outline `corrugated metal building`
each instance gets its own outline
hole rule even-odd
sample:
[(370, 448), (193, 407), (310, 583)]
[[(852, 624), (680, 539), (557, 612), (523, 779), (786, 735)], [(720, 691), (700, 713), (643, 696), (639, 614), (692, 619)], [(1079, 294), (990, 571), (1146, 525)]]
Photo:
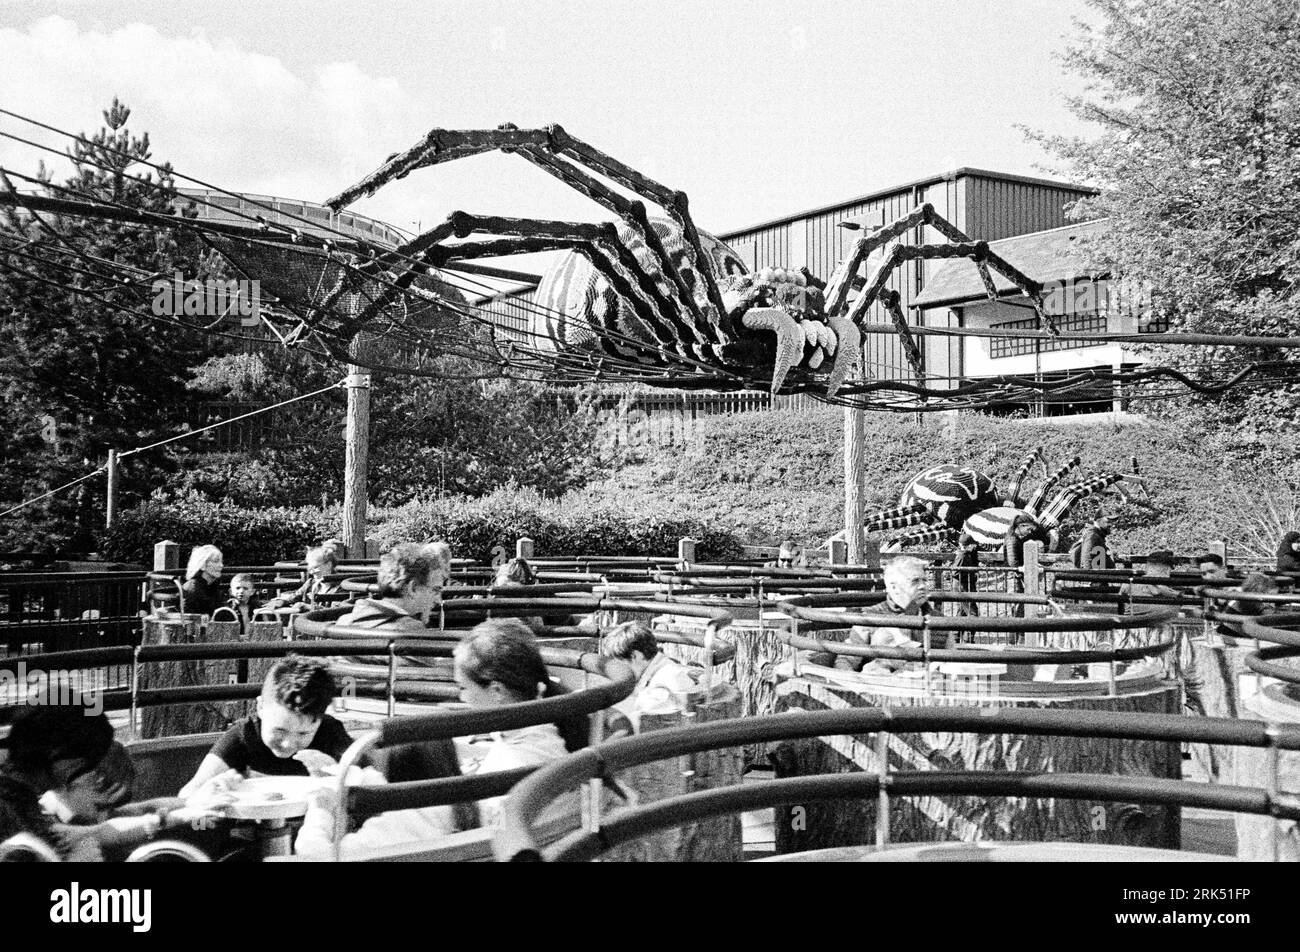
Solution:
[[(1066, 205), (1091, 194), (1094, 190), (1065, 183), (970, 168), (962, 168), (766, 222), (720, 235), (752, 268), (804, 266), (826, 281), (863, 227), (869, 229), (900, 219), (925, 202), (974, 240), (993, 240), (1064, 226)], [(899, 292), (909, 321), (937, 321), (946, 327), (952, 312), (917, 312), (910, 306), (943, 261), (916, 261), (899, 268), (887, 286)], [(896, 335), (869, 335), (864, 348), (870, 372), (883, 379), (911, 378), (911, 372)], [(940, 377), (960, 374), (961, 356), (959, 339), (924, 337), (927, 374)], [(921, 227), (904, 241), (915, 244), (945, 240), (931, 228)], [(889, 323), (889, 316), (876, 304), (866, 320), (873, 323)]]

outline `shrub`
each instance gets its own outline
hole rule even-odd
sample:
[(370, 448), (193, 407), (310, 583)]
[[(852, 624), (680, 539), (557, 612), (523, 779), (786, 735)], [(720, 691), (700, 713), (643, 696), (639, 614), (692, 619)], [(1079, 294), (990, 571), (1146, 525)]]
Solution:
[[(682, 536), (698, 539), (697, 558), (717, 560), (739, 557), (739, 539), (728, 530), (664, 507), (632, 510), (609, 504), (593, 507), (549, 501), (536, 492), (515, 487), (478, 498), (448, 497), (372, 511), (368, 536), (382, 550), (400, 542), (442, 539), (451, 544), (455, 557), (490, 562), (498, 545), (512, 553), (517, 538), (533, 538), (539, 557), (571, 555), (673, 555)], [(168, 538), (185, 548), (210, 543), (219, 546), (229, 564), (270, 564), (280, 559), (298, 558), (306, 547), (339, 533), (340, 514), (337, 508), (241, 508), (228, 503), (214, 503), (193, 492), (173, 500), (155, 499), (122, 513), (101, 537), (101, 550), (108, 559), (151, 563), (154, 544)]]
[(574, 555), (627, 555), (662, 556), (675, 554), (679, 538), (696, 538), (698, 559), (723, 560), (740, 556), (740, 540), (731, 530), (665, 506), (628, 508), (609, 501), (593, 508), (583, 502), (557, 503), (533, 491), (511, 487), (478, 498), (450, 497), (410, 504), (379, 513), (371, 538), (383, 549), (400, 542), (442, 539), (450, 543), (455, 556), (489, 562), (497, 545), (512, 552), (516, 538), (531, 537), (539, 557)]
[(265, 565), (280, 560), (300, 557), (305, 548), (337, 534), (339, 527), (339, 510), (269, 508), (251, 509), (209, 501), (192, 492), (173, 500), (153, 499), (119, 514), (112, 527), (101, 532), (101, 551), (107, 559), (151, 564), (154, 545), (159, 541), (170, 540), (181, 544), (183, 552), (196, 545), (212, 543), (222, 550), (227, 564)]

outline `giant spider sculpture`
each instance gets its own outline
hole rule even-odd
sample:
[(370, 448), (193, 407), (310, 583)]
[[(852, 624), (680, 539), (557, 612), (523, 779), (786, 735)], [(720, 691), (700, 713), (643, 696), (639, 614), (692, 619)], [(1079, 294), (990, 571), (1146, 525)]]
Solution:
[[(414, 170), (494, 150), (517, 154), (615, 213), (620, 225), (477, 216), (455, 211), (441, 224), (360, 268), (360, 274), (396, 274), (391, 287), (352, 322), (358, 329), (423, 272), (453, 260), (559, 250), (571, 252), (545, 276), (535, 300), (551, 314), (546, 336), (570, 367), (598, 377), (601, 366), (642, 369), (646, 383), (675, 387), (696, 383), (729, 386), (769, 386), (772, 393), (802, 391), (833, 396), (861, 365), (862, 341), (860, 327), (872, 303), (879, 299), (891, 316), (915, 372), (921, 376), (922, 359), (899, 306), (899, 296), (884, 287), (894, 269), (907, 260), (952, 257), (972, 258), (992, 299), (997, 296), (989, 269), (999, 272), (1029, 296), (1049, 332), (1056, 329), (1043, 310), (1038, 285), (981, 242), (973, 241), (927, 205), (858, 239), (826, 283), (804, 269), (767, 268), (750, 275), (734, 250), (694, 225), (685, 192), (672, 190), (554, 126), (529, 131), (505, 124), (496, 130), (436, 130), (327, 203), (336, 211)], [(911, 245), (897, 239), (919, 225), (930, 225), (948, 240), (944, 243)], [(650, 219), (643, 199), (659, 205), (667, 219)], [(592, 173), (607, 179), (639, 196), (631, 200)], [(355, 277), (341, 282), (330, 295), (346, 294)], [(498, 237), (448, 243), (448, 238)]]
[[(1040, 447), (1024, 458), (1004, 496), (997, 493), (993, 479), (969, 466), (945, 464), (930, 467), (911, 479), (900, 494), (900, 506), (868, 514), (864, 519), (865, 532), (917, 527), (888, 541), (887, 547), (896, 548), (928, 542), (958, 542), (959, 546), (974, 545), (1005, 548), (1009, 564), (1019, 564), (1019, 552), (1026, 540), (1037, 539), (1054, 552), (1060, 547), (1060, 525), (1073, 506), (1086, 497), (1113, 488), (1123, 499), (1146, 504), (1149, 495), (1134, 458), (1131, 473), (1108, 472), (1067, 484), (1048, 500), (1048, 495), (1082, 462), (1078, 456), (1048, 475)], [(1035, 464), (1043, 468), (1045, 480), (1027, 499), (1021, 496), (1022, 485)]]

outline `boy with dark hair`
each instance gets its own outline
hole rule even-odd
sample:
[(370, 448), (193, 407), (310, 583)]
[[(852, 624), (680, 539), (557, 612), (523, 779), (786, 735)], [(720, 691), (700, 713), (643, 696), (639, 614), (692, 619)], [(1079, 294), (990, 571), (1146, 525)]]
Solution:
[(205, 757), (191, 781), (181, 790), (180, 796), (189, 797), (207, 782), (231, 769), (245, 775), (251, 773), (280, 776), (322, 775), (335, 766), (352, 741), (342, 724), (325, 712), (338, 690), (326, 663), (290, 654), (275, 664), (268, 673), (257, 703), (257, 712), (232, 725)]
[(1204, 581), (1216, 581), (1226, 579), (1228, 575), (1223, 558), (1216, 553), (1204, 552), (1197, 555), (1195, 560)]
[(639, 727), (639, 717), (643, 714), (668, 714), (682, 710), (680, 696), (692, 693), (698, 689), (696, 680), (690, 669), (661, 652), (650, 628), (643, 622), (628, 622), (615, 626), (605, 633), (600, 642), (600, 654), (626, 661), (638, 676), (638, 681), (631, 696), (613, 707)]
[(112, 726), (104, 713), (91, 715), (84, 704), (24, 706), (17, 712), (3, 745), (8, 756), (0, 765), (0, 842), (18, 834), (28, 834), (63, 858), (87, 861), (103, 860), (103, 849), (129, 850), (171, 827), (184, 827), (196, 820), (216, 815), (205, 805), (186, 806), (179, 801), (167, 800), (133, 804), (118, 812), (131, 795), (135, 772), (128, 753), (115, 739)]

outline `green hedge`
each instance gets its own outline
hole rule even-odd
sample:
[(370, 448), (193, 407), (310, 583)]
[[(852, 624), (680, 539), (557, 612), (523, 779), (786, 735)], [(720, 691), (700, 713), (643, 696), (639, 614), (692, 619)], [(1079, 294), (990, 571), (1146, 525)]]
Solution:
[[(697, 558), (719, 560), (740, 557), (740, 540), (732, 532), (677, 511), (652, 506), (634, 511), (609, 504), (598, 506), (556, 504), (529, 490), (505, 489), (480, 498), (450, 497), (393, 508), (372, 510), (367, 536), (383, 550), (399, 542), (443, 539), (450, 544), (456, 557), (489, 562), (497, 545), (513, 554), (515, 541), (523, 536), (533, 539), (538, 557), (570, 555), (675, 555), (680, 537), (698, 539)], [(269, 564), (281, 559), (299, 558), (306, 547), (339, 534), (339, 509), (248, 509), (191, 496), (172, 501), (153, 500), (122, 513), (101, 538), (101, 551), (107, 559), (151, 563), (154, 544), (168, 538), (186, 549), (199, 544), (217, 544), (229, 564)]]
[(315, 508), (290, 509), (278, 508), (254, 509), (213, 502), (193, 494), (176, 500), (151, 500), (119, 514), (112, 527), (103, 531), (100, 538), (100, 550), (106, 559), (152, 564), (154, 546), (158, 541), (170, 540), (181, 544), (183, 559), (192, 546), (212, 543), (221, 549), (226, 563), (232, 565), (267, 565), (279, 560), (301, 558), (305, 548), (337, 534), (339, 530), (339, 512), (337, 508), (326, 510)]
[(449, 542), (456, 556), (489, 562), (497, 545), (512, 553), (516, 538), (532, 538), (538, 558), (572, 555), (619, 555), (664, 556), (676, 554), (678, 540), (686, 536), (697, 540), (697, 559), (715, 561), (740, 557), (741, 541), (729, 528), (686, 514), (686, 507), (640, 506), (634, 510), (610, 501), (597, 506), (550, 501), (529, 490), (503, 489), (479, 498), (452, 497), (417, 503), (382, 512), (371, 536), (383, 548), (399, 542), (441, 539)]

